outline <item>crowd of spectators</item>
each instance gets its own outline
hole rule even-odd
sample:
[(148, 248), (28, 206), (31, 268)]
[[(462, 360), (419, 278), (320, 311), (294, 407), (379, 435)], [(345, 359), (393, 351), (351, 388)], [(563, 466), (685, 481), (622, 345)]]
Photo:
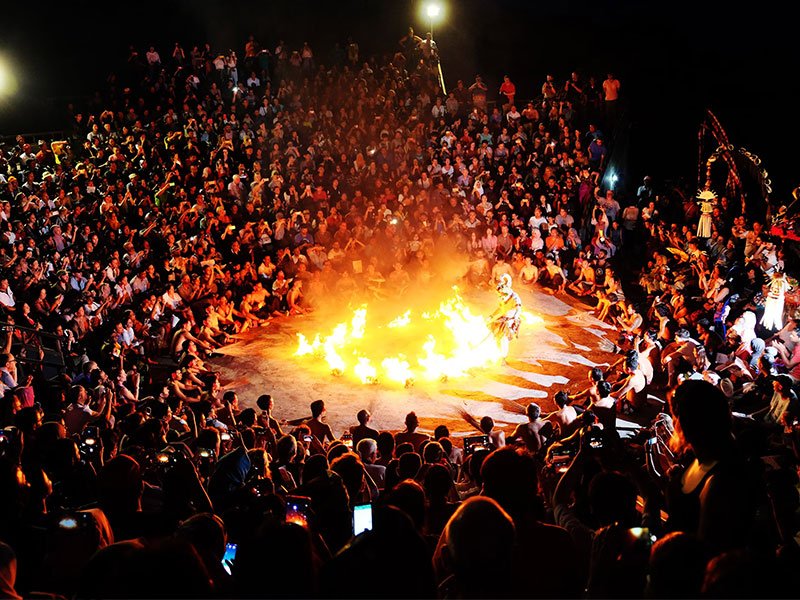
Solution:
[[(649, 178), (627, 199), (600, 185), (618, 112), (620, 83), (611, 73), (601, 82), (576, 72), (521, 94), (507, 75), (495, 93), (480, 78), (441, 94), (434, 43), (409, 31), (393, 56), (362, 58), (353, 39), (335, 49), (329, 65), (320, 64), (309, 44), (293, 51), (281, 40), (272, 52), (250, 37), (242, 55), (176, 45), (168, 57), (132, 48), (125, 68), (88, 112), (74, 112), (71, 133), (61, 140), (24, 140), (0, 148), (0, 393), (0, 478), (0, 586), (8, 598), (33, 591), (69, 597), (395, 596), (400, 597), (589, 597), (777, 595), (785, 590), (797, 558), (797, 378), (800, 374), (800, 333), (793, 318), (779, 332), (760, 325), (771, 279), (782, 277), (783, 249), (735, 210), (739, 204), (721, 196), (697, 238), (698, 204), (658, 189)], [(311, 418), (290, 423), (273, 417), (274, 399), (263, 394), (254, 408), (241, 408), (235, 390), (223, 388), (213, 364), (214, 352), (247, 330), (313, 310), (325, 299), (401, 295), (435, 278), (434, 257), (444, 254), (462, 261), (464, 287), (491, 287), (507, 273), (521, 292), (535, 287), (561, 297), (618, 329), (617, 363), (590, 371), (586, 389), (555, 392), (551, 414), (532, 403), (514, 432), (500, 431), (489, 417), (464, 416), (480, 437), (464, 449), (443, 425), (428, 437), (410, 412), (402, 432), (375, 431), (365, 409), (346, 432), (332, 432), (321, 399), (310, 403)], [(371, 503), (373, 529), (353, 537), (353, 509)], [(618, 426), (618, 415), (630, 419), (630, 432)]]

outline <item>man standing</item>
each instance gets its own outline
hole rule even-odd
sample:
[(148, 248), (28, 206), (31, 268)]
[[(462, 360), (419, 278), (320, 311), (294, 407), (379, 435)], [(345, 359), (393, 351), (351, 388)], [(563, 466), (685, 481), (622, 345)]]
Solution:
[(609, 73), (606, 80), (603, 83), (603, 87), (605, 103), (606, 119), (606, 125), (607, 131), (611, 131), (616, 124), (620, 83), (615, 77), (613, 73)]
[(511, 81), (508, 75), (504, 75), (503, 82), (500, 87), (500, 93), (505, 96), (507, 101), (506, 105), (509, 107), (513, 106), (516, 92), (515, 84)]
[(473, 104), (474, 107), (485, 111), (486, 107), (486, 96), (488, 89), (482, 81), (482, 76), (477, 75), (473, 84), (468, 88), (471, 95)]
[(553, 75), (548, 74), (546, 77), (546, 81), (543, 83), (541, 91), (545, 101), (554, 100), (557, 94)]
[(652, 187), (652, 178), (649, 176), (644, 176), (643, 183), (637, 190), (637, 204), (641, 207), (647, 206), (652, 201), (656, 201), (655, 193)]
[(603, 138), (598, 137), (590, 143), (588, 148), (589, 160), (591, 167), (595, 170), (602, 170), (605, 164), (607, 153), (607, 149), (604, 144)]

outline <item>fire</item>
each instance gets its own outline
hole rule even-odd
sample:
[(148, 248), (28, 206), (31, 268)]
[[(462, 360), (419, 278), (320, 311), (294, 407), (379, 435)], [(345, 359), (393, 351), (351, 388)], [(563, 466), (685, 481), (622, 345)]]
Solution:
[(392, 357), (386, 358), (382, 361), (381, 365), (388, 380), (403, 384), (407, 386), (412, 384), (414, 380), (414, 374), (411, 369), (409, 364), (401, 354), (399, 357)]
[(377, 383), (377, 369), (373, 366), (368, 358), (364, 357), (360, 357), (354, 367), (354, 372), (361, 382), (366, 384)]
[[(294, 354), (323, 360), (332, 374), (354, 379), (365, 384), (385, 382), (409, 386), (418, 381), (438, 381), (467, 376), (472, 369), (491, 366), (505, 358), (503, 347), (492, 333), (486, 318), (472, 313), (455, 288), (453, 295), (439, 304), (438, 309), (416, 312), (410, 309), (392, 318), (382, 316), (379, 308), (371, 311), (366, 304), (357, 309), (349, 320), (336, 325), (328, 336), (316, 333), (311, 342), (303, 333), (298, 334), (298, 345)], [(528, 325), (542, 322), (539, 317), (523, 311), (523, 322)]]
[(411, 311), (407, 310), (404, 314), (389, 322), (387, 326), (391, 328), (403, 327), (411, 323)]

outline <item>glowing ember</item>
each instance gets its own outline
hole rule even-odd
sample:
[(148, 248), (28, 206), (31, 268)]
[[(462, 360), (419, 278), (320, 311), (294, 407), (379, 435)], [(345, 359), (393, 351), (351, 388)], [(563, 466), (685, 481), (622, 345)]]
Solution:
[[(495, 364), (505, 358), (501, 345), (491, 332), (487, 321), (483, 316), (473, 314), (455, 289), (453, 296), (441, 303), (437, 309), (417, 312), (409, 310), (393, 318), (382, 318), (378, 306), (373, 312), (365, 304), (355, 311), (350, 321), (337, 324), (329, 336), (316, 334), (310, 343), (304, 334), (298, 334), (298, 345), (294, 356), (307, 356), (324, 360), (333, 375), (349, 377), (366, 384), (390, 382), (410, 387), (416, 380), (437, 381), (467, 376), (470, 370)], [(528, 325), (542, 322), (540, 318), (523, 310), (523, 322)]]

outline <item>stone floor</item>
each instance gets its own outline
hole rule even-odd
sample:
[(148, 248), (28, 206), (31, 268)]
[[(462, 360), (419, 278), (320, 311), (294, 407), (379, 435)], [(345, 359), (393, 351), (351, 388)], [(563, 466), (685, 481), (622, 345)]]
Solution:
[[(237, 390), (242, 407), (254, 406), (259, 394), (270, 393), (276, 401), (275, 416), (280, 419), (294, 420), (310, 415), (309, 404), (316, 399), (325, 399), (327, 407), (327, 420), (336, 435), (356, 422), (356, 412), (365, 407), (372, 413), (371, 426), (383, 430), (401, 430), (406, 413), (413, 409), (420, 419), (420, 430), (430, 433), (437, 424), (447, 424), (455, 437), (474, 430), (463, 417), (464, 411), (477, 418), (490, 414), (498, 426), (510, 431), (516, 423), (525, 421), (525, 407), (535, 400), (546, 412), (554, 409), (552, 397), (561, 388), (573, 393), (586, 388), (588, 368), (607, 364), (615, 358), (600, 348), (601, 338), (614, 339), (613, 329), (592, 317), (587, 308), (570, 297), (555, 297), (536, 290), (521, 290), (525, 310), (540, 316), (544, 322), (521, 327), (519, 338), (512, 342), (506, 364), (478, 370), (467, 377), (432, 383), (418, 382), (409, 388), (386, 385), (363, 385), (332, 376), (326, 366), (315, 365), (313, 359), (302, 359), (291, 356), (297, 347), (296, 332), (310, 334), (326, 328), (316, 313), (295, 317), (279, 317), (266, 326), (243, 334), (240, 341), (219, 351), (224, 355), (211, 361), (220, 370), (224, 388)], [(475, 291), (463, 296), (474, 313), (488, 314), (494, 309), (496, 297), (493, 291)]]

